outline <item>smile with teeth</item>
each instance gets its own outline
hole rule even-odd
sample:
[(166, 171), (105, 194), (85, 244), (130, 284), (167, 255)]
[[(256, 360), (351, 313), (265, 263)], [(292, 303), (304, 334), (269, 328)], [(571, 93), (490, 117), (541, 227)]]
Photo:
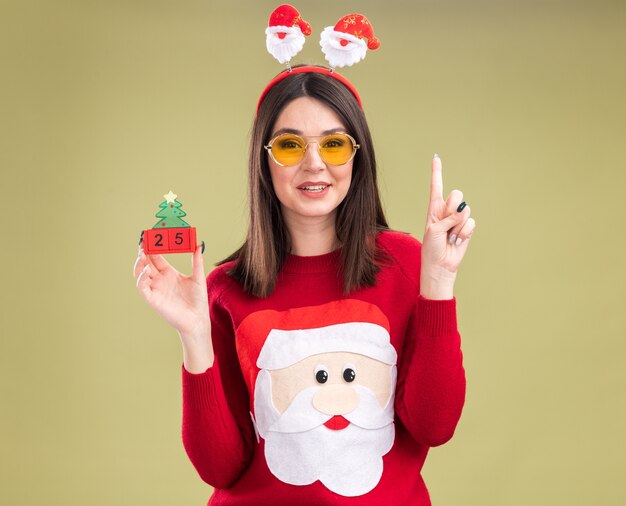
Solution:
[(310, 186), (301, 186), (300, 189), (309, 192), (320, 192), (326, 189), (328, 185), (312, 185)]

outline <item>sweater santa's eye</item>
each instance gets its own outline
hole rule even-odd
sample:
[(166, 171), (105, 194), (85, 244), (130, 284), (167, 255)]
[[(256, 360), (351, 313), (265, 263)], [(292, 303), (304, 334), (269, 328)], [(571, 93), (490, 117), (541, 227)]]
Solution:
[(324, 382), (325, 384), (328, 379), (328, 373), (325, 369), (321, 369), (316, 371), (315, 377), (318, 383), (323, 384)]
[(343, 377), (346, 382), (353, 382), (356, 376), (356, 375), (355, 371), (351, 368), (345, 368), (343, 372)]

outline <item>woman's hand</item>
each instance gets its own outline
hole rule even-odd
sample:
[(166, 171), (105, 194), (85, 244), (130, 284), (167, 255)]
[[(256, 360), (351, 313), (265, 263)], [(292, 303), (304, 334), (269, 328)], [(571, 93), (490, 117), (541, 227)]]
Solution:
[(421, 255), (421, 285), (420, 292), (423, 297), (431, 299), (449, 299), (453, 297), (453, 288), (458, 268), (467, 250), (468, 244), (476, 225), (474, 219), (470, 217), (470, 206), (464, 205), (462, 192), (458, 190), (453, 190), (444, 202), (443, 197), (442, 163), (436, 154), (432, 163), (430, 198)]
[(164, 319), (178, 331), (183, 347), (185, 366), (189, 372), (202, 372), (213, 364), (213, 352), (210, 336), (210, 323), (206, 282), (202, 258), (203, 245), (197, 247), (192, 257), (192, 274), (189, 276), (182, 274), (175, 269), (160, 255), (146, 255), (140, 245), (138, 256), (134, 266), (134, 276), (138, 290), (151, 307), (157, 311)]

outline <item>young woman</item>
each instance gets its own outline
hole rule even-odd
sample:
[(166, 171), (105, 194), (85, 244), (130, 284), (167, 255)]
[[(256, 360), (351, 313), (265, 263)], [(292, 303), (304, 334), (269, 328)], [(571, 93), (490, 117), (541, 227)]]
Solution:
[(422, 244), (407, 234), (390, 231), (383, 213), (376, 184), (376, 162), (369, 129), (354, 87), (324, 67), (297, 67), (272, 82), (261, 99), (252, 134), (249, 165), (250, 220), (247, 237), (242, 247), (205, 278), (200, 247), (195, 251), (191, 277), (175, 271), (162, 257), (139, 254), (134, 270), (138, 288), (149, 304), (179, 332), (183, 350), (183, 444), (201, 478), (216, 489), (209, 503), (215, 505), (375, 505), (388, 504), (427, 505), (431, 503), (420, 472), (429, 449), (451, 439), (464, 404), (465, 384), (453, 286), (475, 224), (459, 190), (442, 199), (441, 159), (434, 157), (427, 224)]

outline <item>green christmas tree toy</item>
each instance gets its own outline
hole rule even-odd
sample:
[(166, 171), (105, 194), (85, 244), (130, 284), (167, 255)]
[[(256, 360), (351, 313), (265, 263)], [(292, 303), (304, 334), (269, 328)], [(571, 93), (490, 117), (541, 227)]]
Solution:
[(177, 195), (170, 190), (168, 194), (164, 195), (165, 201), (159, 204), (160, 210), (155, 216), (161, 219), (151, 229), (143, 230), (140, 241), (143, 246), (143, 250), (147, 254), (186, 253), (188, 252), (193, 253), (196, 247), (196, 228), (191, 226), (181, 218), (187, 214), (181, 209), (182, 203), (177, 200)]

